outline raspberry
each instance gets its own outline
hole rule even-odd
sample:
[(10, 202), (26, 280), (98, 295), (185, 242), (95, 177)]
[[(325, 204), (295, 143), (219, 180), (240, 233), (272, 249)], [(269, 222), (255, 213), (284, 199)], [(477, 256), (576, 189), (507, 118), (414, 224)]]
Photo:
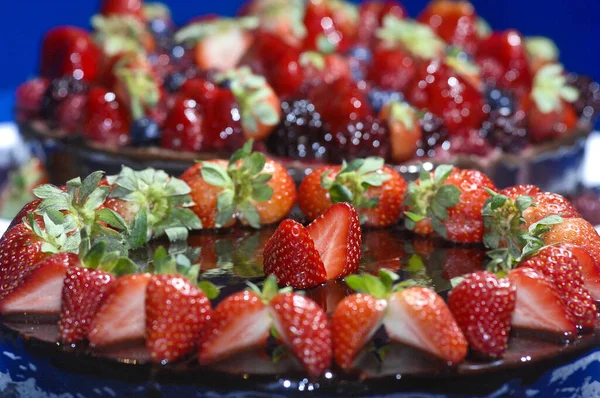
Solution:
[(381, 157), (385, 159), (389, 158), (389, 133), (386, 125), (379, 120), (369, 116), (361, 121), (348, 123), (346, 129), (339, 129), (334, 133), (328, 133), (324, 136), (326, 141), (325, 145), (328, 151), (328, 159), (332, 162), (339, 162), (356, 158), (363, 158), (373, 156)]

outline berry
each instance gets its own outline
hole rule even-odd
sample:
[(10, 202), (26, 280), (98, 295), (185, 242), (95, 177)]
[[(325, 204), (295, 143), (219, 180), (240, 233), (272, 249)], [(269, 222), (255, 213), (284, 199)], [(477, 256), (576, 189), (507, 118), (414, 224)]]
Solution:
[(103, 0), (101, 4), (100, 10), (101, 14), (106, 16), (115, 15), (131, 15), (142, 20), (143, 18), (143, 8), (142, 1), (138, 0)]
[(325, 2), (317, 0), (308, 0), (304, 17), (304, 24), (307, 31), (303, 45), (305, 50), (309, 50), (325, 52), (331, 52), (332, 49), (342, 53), (349, 49), (355, 42), (356, 38), (358, 22), (357, 14), (354, 5), (350, 3), (344, 3), (343, 7), (334, 7), (334, 3)]
[(508, 113), (508, 108), (500, 108), (500, 110), (493, 110), (489, 113), (488, 118), (481, 126), (480, 135), (488, 141), (492, 146), (501, 148), (504, 151), (510, 153), (520, 153), (529, 143), (529, 138), (526, 127), (526, 122), (525, 113), (520, 110), (513, 113)]
[(576, 245), (588, 250), (589, 252), (597, 262), (600, 262), (600, 237), (592, 224), (581, 218), (566, 218), (562, 222), (551, 227), (550, 231), (542, 236), (545, 245), (550, 245), (560, 243), (568, 243)]
[(76, 94), (67, 97), (58, 104), (55, 116), (58, 126), (64, 130), (71, 133), (80, 131), (88, 99), (86, 95), (82, 94)]
[(398, 2), (394, 1), (369, 0), (361, 3), (359, 7), (358, 41), (362, 45), (373, 47), (376, 41), (376, 32), (381, 26), (384, 18), (388, 15), (392, 15), (398, 18), (405, 18), (409, 15), (403, 5)]
[(47, 79), (39, 77), (40, 78), (35, 78), (23, 83), (17, 88), (15, 96), (15, 106), (18, 118), (23, 120), (39, 118), (41, 114), (41, 109), (42, 99), (47, 90), (49, 83)]
[(41, 100), (41, 108), (42, 114), (47, 120), (56, 121), (56, 114), (59, 106), (67, 97), (74, 95), (87, 94), (89, 85), (86, 82), (76, 79), (71, 76), (64, 76), (52, 80)]
[(399, 102), (404, 100), (404, 95), (398, 91), (384, 90), (376, 88), (372, 88), (368, 93), (368, 99), (371, 106), (374, 112), (379, 113), (383, 107), (387, 104), (391, 102)]
[(593, 121), (597, 116), (600, 109), (600, 85), (592, 80), (589, 76), (584, 76), (571, 73), (572, 74), (567, 75), (567, 83), (579, 90), (579, 96), (573, 105), (578, 116)]
[(373, 55), (373, 60), (369, 67), (366, 78), (370, 83), (379, 88), (385, 90), (404, 92), (411, 81), (415, 78), (416, 68), (415, 63), (411, 57), (403, 51), (395, 49), (380, 48), (376, 50)]
[(83, 135), (93, 141), (102, 143), (106, 145), (118, 147), (127, 144), (130, 138), (129, 133), (128, 113), (125, 108), (116, 98), (115, 94), (100, 87), (92, 87), (88, 94), (87, 105), (87, 109), (85, 113), (83, 125)]
[(390, 144), (389, 132), (386, 124), (375, 118), (369, 116), (364, 119), (354, 122), (350, 122), (345, 126), (338, 130), (332, 129), (331, 132), (325, 135), (325, 146), (327, 149), (329, 161), (339, 163), (346, 159), (373, 157), (389, 158)]
[(515, 112), (516, 108), (514, 97), (510, 92), (506, 90), (502, 90), (495, 88), (491, 88), (485, 92), (485, 97), (491, 111), (498, 111), (502, 115), (507, 116)]
[(392, 160), (397, 163), (403, 162), (412, 159), (415, 155), (417, 149), (422, 141), (422, 133), (417, 113), (411, 106), (403, 102), (392, 102), (384, 106), (379, 116), (381, 120), (386, 123), (389, 131), (391, 147), (390, 151)]
[(371, 51), (368, 47), (360, 46), (354, 46), (347, 51), (346, 54), (352, 75), (353, 80), (358, 81), (363, 80), (366, 74), (366, 70), (368, 66), (372, 61), (373, 55)]
[(130, 131), (131, 137), (131, 144), (139, 147), (144, 146), (153, 145), (159, 141), (160, 137), (160, 130), (158, 125), (155, 121), (148, 117), (143, 117), (143, 118), (133, 121)]
[(176, 101), (165, 120), (161, 140), (161, 146), (168, 149), (198, 152), (206, 149), (204, 131), (204, 121), (201, 115), (196, 108), (196, 101), (183, 97), (179, 97)]
[(442, 119), (430, 112), (425, 111), (421, 116), (419, 120), (421, 127), (422, 137), (418, 144), (418, 148), (416, 152), (417, 157), (434, 157), (437, 151), (450, 149), (449, 133), (444, 124)]
[(324, 145), (326, 130), (320, 115), (316, 110), (314, 105), (307, 99), (293, 100), (283, 101), (281, 105), (282, 111), (281, 121), (268, 138), (267, 146), (271, 152), (279, 156), (295, 159), (322, 159), (326, 158), (327, 153)]
[(505, 352), (507, 348), (512, 316), (516, 301), (515, 287), (511, 285), (508, 279), (498, 277), (493, 273), (485, 271), (480, 271), (467, 275), (451, 292), (448, 299), (448, 305), (460, 327), (463, 331), (471, 349), (491, 357), (499, 357)]
[(174, 72), (167, 75), (164, 80), (163, 84), (167, 91), (171, 93), (176, 93), (185, 82), (187, 78), (186, 74), (181, 72)]

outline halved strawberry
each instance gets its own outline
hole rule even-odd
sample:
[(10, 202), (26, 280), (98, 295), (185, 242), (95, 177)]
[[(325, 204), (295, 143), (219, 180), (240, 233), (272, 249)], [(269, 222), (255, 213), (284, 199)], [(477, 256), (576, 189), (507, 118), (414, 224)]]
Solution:
[(597, 261), (592, 256), (588, 250), (582, 247), (571, 244), (561, 244), (560, 246), (569, 250), (577, 259), (581, 267), (581, 271), (585, 287), (589, 292), (592, 298), (597, 301), (600, 300), (600, 267)]
[(273, 324), (283, 342), (295, 355), (311, 376), (319, 376), (330, 366), (332, 358), (332, 351), (331, 332), (326, 314), (315, 302), (301, 295), (293, 293), (283, 293), (276, 296), (271, 300), (270, 307), (273, 318)]
[[(313, 239), (306, 228), (299, 223), (290, 219), (281, 222), (277, 229), (266, 245), (263, 253), (264, 271), (266, 275), (275, 275), (279, 284), (301, 288), (311, 287), (326, 281), (329, 276)], [(344, 248), (347, 243), (343, 242)]]
[(376, 298), (370, 295), (360, 293), (345, 298), (337, 307), (333, 315), (332, 320), (333, 352), (336, 363), (344, 369), (350, 368), (357, 355), (381, 325), (385, 310), (387, 306), (386, 300)]
[(451, 364), (456, 364), (460, 362), (466, 357), (468, 346), (466, 339), (444, 300), (431, 289), (422, 287), (413, 287), (392, 294), (388, 301), (388, 308), (383, 323), (387, 333), (391, 340), (409, 345), (427, 352)]
[(54, 314), (59, 313), (61, 306), (61, 292), (63, 288), (63, 283), (68, 268), (79, 265), (80, 261), (78, 256), (72, 253), (57, 253), (46, 258), (31, 267), (18, 286), (0, 300), (0, 313), (5, 314), (25, 313)]
[(121, 342), (143, 339), (145, 335), (145, 307), (146, 289), (151, 279), (151, 274), (143, 273), (119, 277), (115, 282), (112, 294), (107, 298), (99, 309), (92, 321), (88, 338), (91, 346), (104, 346)]
[(512, 316), (515, 307), (516, 299), (515, 287), (511, 285), (510, 280), (503, 278), (498, 278), (495, 274), (485, 271), (480, 271), (467, 275), (451, 292), (448, 299), (448, 305), (460, 327), (463, 331), (471, 349), (488, 356), (493, 357), (501, 356), (507, 348)]
[(533, 269), (538, 271), (544, 275), (547, 279), (557, 287), (559, 294), (564, 305), (567, 309), (574, 322), (579, 328), (586, 329), (593, 329), (598, 318), (598, 314), (596, 306), (588, 291), (585, 289), (583, 276), (579, 262), (569, 248), (561, 245), (544, 247), (531, 257), (520, 263), (519, 266)]
[(324, 213), (310, 224), (306, 229), (323, 263), (326, 273), (326, 279), (331, 280), (355, 273), (358, 269), (361, 253), (362, 235), (358, 213), (354, 207), (347, 203), (339, 203), (332, 206)]
[(548, 232), (542, 235), (543, 242), (547, 245), (551, 245), (559, 243), (570, 243), (585, 248), (597, 262), (600, 262), (600, 236), (594, 227), (587, 221), (581, 218), (567, 218), (552, 226)]
[(261, 297), (252, 291), (242, 291), (229, 296), (216, 306), (209, 321), (206, 325), (202, 334), (199, 355), (200, 364), (207, 364), (221, 360), (248, 349), (262, 347), (266, 343), (271, 325), (267, 307), (262, 301)]
[(416, 110), (407, 103), (397, 101), (393, 101), (385, 105), (380, 112), (379, 118), (387, 123), (390, 136), (391, 146), (391, 155), (394, 162), (400, 163), (411, 159), (414, 157), (423, 137), (422, 130)]
[(546, 277), (540, 272), (527, 267), (523, 267), (510, 271), (508, 277), (510, 281), (516, 288), (516, 294), (517, 298), (515, 308), (512, 319), (512, 326), (518, 328), (547, 331), (571, 335), (576, 335), (577, 331), (576, 325), (572, 321), (567, 308), (561, 300), (559, 292), (555, 285), (548, 281)]

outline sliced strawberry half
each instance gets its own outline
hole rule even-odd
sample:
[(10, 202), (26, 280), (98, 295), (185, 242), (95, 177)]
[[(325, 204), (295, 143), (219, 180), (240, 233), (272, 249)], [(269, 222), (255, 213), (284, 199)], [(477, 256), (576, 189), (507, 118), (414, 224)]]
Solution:
[(281, 222), (274, 234), (267, 243), (264, 250), (264, 270), (266, 275), (276, 275), (279, 284), (301, 288), (311, 287), (324, 282), (328, 276), (320, 255), (307, 229), (299, 223), (290, 219)]
[(600, 300), (600, 266), (587, 249), (583, 248), (583, 247), (570, 244), (563, 244), (560, 246), (567, 248), (577, 259), (581, 268), (581, 272), (583, 276), (585, 288), (588, 290), (593, 299)]
[(199, 360), (201, 364), (209, 364), (226, 358), (243, 351), (264, 346), (268, 337), (271, 324), (267, 307), (260, 296), (253, 292), (243, 291), (229, 296), (216, 306), (210, 320), (204, 329), (201, 339), (201, 344), (199, 352)]
[(527, 267), (523, 267), (511, 271), (508, 276), (510, 281), (516, 288), (517, 299), (512, 319), (512, 326), (518, 328), (547, 331), (571, 335), (575, 335), (577, 332), (576, 324), (571, 320), (568, 310), (561, 300), (559, 292), (555, 285), (548, 281), (546, 277), (540, 272)]
[(393, 294), (388, 301), (388, 308), (383, 321), (385, 329), (391, 340), (409, 345), (427, 352), (451, 364), (459, 363), (466, 357), (468, 346), (466, 339), (448, 307), (442, 298), (429, 288), (413, 287)]
[(333, 353), (336, 363), (344, 369), (350, 368), (354, 360), (362, 348), (366, 344), (381, 325), (384, 313), (387, 306), (386, 300), (376, 298), (370, 295), (364, 294), (356, 294), (346, 298), (338, 305), (332, 318)]
[(326, 314), (315, 302), (301, 295), (289, 292), (277, 295), (270, 303), (274, 322), (274, 326), (284, 344), (288, 347), (302, 364), (311, 376), (321, 375), (330, 365), (332, 360), (332, 338)]
[(92, 346), (104, 346), (121, 342), (143, 339), (145, 335), (145, 305), (146, 289), (151, 277), (149, 273), (122, 276), (116, 280), (113, 292), (106, 300), (93, 319), (88, 338)]
[(309, 225), (306, 229), (313, 241), (316, 249), (319, 253), (325, 269), (327, 280), (343, 277), (356, 272), (360, 263), (362, 236), (359, 215), (355, 208), (347, 203), (339, 203), (332, 206), (323, 214)]
[(66, 273), (68, 268), (79, 264), (79, 260), (78, 256), (72, 253), (58, 253), (45, 258), (31, 268), (18, 287), (0, 301), (0, 313), (5, 314), (25, 313), (54, 314), (60, 312), (61, 304), (61, 293)]

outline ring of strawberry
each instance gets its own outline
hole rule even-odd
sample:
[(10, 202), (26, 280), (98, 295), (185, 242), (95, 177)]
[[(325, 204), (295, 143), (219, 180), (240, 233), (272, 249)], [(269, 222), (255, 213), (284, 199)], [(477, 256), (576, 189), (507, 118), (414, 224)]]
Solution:
[(192, 189), (183, 181), (177, 178), (170, 176), (163, 171), (150, 168), (140, 171), (136, 171), (123, 165), (120, 174), (107, 177), (107, 181), (112, 189), (108, 198), (104, 202), (103, 207), (111, 210), (120, 215), (123, 219), (132, 229), (140, 232), (135, 239), (130, 239), (130, 248), (141, 247), (151, 239), (165, 234), (170, 241), (185, 240), (188, 236), (188, 230), (202, 229), (201, 221), (191, 209), (192, 203), (190, 194)]
[(449, 165), (441, 165), (432, 173), (422, 169), (418, 180), (409, 184), (407, 195), (404, 203), (406, 207), (405, 218), (405, 224), (408, 229), (422, 235), (428, 235), (435, 232), (445, 239), (456, 242), (469, 243), (482, 242), (484, 233), (484, 223), (481, 211), (489, 195), (486, 189), (495, 190), (496, 188), (486, 175), (476, 170), (466, 169), (460, 170)]
[(251, 289), (229, 296), (217, 305), (210, 320), (202, 333), (199, 360), (202, 365), (208, 364), (228, 358), (239, 352), (264, 347), (271, 329), (279, 342), (290, 350), (311, 376), (319, 376), (330, 366), (332, 358), (331, 332), (325, 312), (313, 301), (300, 294), (292, 292), (291, 288), (278, 289), (276, 280), (272, 277), (265, 279), (262, 293), (255, 285), (248, 283)]
[(464, 336), (444, 300), (431, 289), (417, 286), (409, 287), (408, 283), (393, 284), (400, 277), (389, 271), (381, 269), (379, 278), (369, 274), (353, 275), (346, 278), (346, 283), (359, 293), (345, 298), (338, 306), (332, 318), (333, 348), (335, 361), (344, 369), (351, 368), (354, 360), (359, 352), (382, 324), (392, 341), (406, 344), (427, 352), (451, 364), (457, 364), (466, 357), (468, 346)]
[(352, 205), (345, 203), (339, 203), (331, 206), (328, 210), (306, 227), (299, 223), (290, 219), (284, 220), (266, 244), (263, 253), (263, 264), (265, 275), (274, 275), (279, 284), (299, 288), (305, 288), (318, 285), (326, 281), (342, 277), (356, 272), (360, 264), (362, 236), (358, 213)]
[(407, 184), (402, 176), (392, 168), (384, 164), (384, 159), (372, 157), (364, 159), (356, 159), (349, 163), (344, 163), (340, 166), (326, 166), (317, 168), (303, 180), (299, 188), (298, 197), (298, 205), (309, 220), (313, 220), (323, 213), (335, 203), (347, 202), (353, 205), (358, 211), (362, 224), (375, 227), (384, 227), (396, 223), (402, 214), (402, 202), (407, 188)]
[(286, 168), (280, 163), (266, 158), (263, 154), (251, 151), (253, 142), (249, 140), (244, 147), (233, 154), (228, 163), (223, 160), (202, 161), (191, 167), (182, 174), (181, 179), (187, 183), (191, 190), (190, 195), (195, 204), (191, 208), (200, 219), (204, 228), (222, 228), (232, 226), (239, 217), (241, 222), (256, 228), (279, 221), (289, 213), (296, 201), (296, 187)]

